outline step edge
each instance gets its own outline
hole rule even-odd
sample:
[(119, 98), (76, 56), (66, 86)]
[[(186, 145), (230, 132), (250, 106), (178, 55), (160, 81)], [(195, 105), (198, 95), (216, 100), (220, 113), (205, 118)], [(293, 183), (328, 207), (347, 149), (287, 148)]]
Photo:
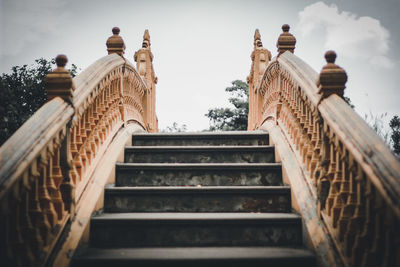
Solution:
[(282, 169), (282, 163), (127, 163), (117, 162), (116, 165), (117, 170), (120, 169), (142, 169), (146, 168), (147, 169), (151, 168), (156, 169), (205, 169), (209, 168), (210, 169), (217, 169), (215, 168), (224, 169), (250, 169)]
[[(223, 213), (208, 213), (206, 212), (192, 213), (174, 212), (176, 213), (166, 212), (162, 213), (158, 212), (146, 213), (141, 212), (141, 213), (128, 212), (126, 213), (104, 213), (92, 217), (90, 222), (96, 224), (119, 223), (140, 224), (144, 223), (161, 224), (169, 223), (192, 224), (242, 224), (244, 223), (249, 224), (254, 224), (273, 223), (277, 222), (282, 223), (297, 224), (301, 224), (301, 216), (294, 213), (285, 213), (281, 212), (277, 213), (235, 213), (231, 212)], [(191, 214), (202, 215), (195, 217), (190, 217)], [(169, 217), (172, 213), (180, 216)], [(247, 216), (237, 216), (241, 214)]]
[(189, 137), (213, 137), (222, 138), (227, 136), (230, 137), (248, 137), (252, 138), (261, 136), (262, 137), (267, 137), (270, 135), (266, 132), (250, 131), (229, 131), (225, 132), (191, 132), (169, 133), (136, 133), (131, 137), (148, 138), (152, 138), (157, 137), (166, 138), (168, 137), (177, 138), (184, 137), (182, 138)]
[(152, 193), (157, 194), (170, 194), (174, 193), (185, 194), (240, 194), (246, 195), (251, 194), (290, 194), (290, 186), (203, 186), (199, 187), (195, 186), (187, 186), (189, 187), (181, 186), (143, 186), (134, 187), (126, 186), (122, 187), (117, 186), (113, 187), (105, 187), (105, 195), (117, 195), (130, 193), (141, 194), (148, 194)]
[(233, 151), (244, 152), (244, 151), (255, 152), (253, 151), (261, 152), (265, 151), (270, 152), (270, 150), (274, 150), (275, 146), (266, 145), (258, 146), (214, 146), (216, 145), (208, 146), (193, 146), (188, 146), (125, 146), (125, 151), (130, 153), (137, 151), (141, 152), (145, 151), (170, 152), (191, 152), (208, 151), (206, 152), (215, 151)]
[[(107, 248), (109, 249), (90, 247), (80, 250), (73, 260), (92, 259), (108, 259), (137, 260), (192, 260), (205, 260), (212, 259), (216, 260), (235, 259), (278, 259), (283, 257), (293, 259), (301, 258), (304, 259), (314, 259), (315, 255), (308, 249), (301, 247), (288, 247), (279, 246), (275, 247), (177, 247), (171, 248), (165, 247), (161, 248), (157, 247), (151, 248)], [(132, 256), (132, 252), (149, 254), (149, 257), (144, 256), (128, 257)], [(115, 253), (115, 257), (106, 257), (110, 255)], [(219, 252), (212, 254), (215, 251)], [(122, 251), (124, 254), (120, 255)], [(94, 256), (93, 254), (97, 252)], [(99, 255), (103, 257), (98, 257)]]

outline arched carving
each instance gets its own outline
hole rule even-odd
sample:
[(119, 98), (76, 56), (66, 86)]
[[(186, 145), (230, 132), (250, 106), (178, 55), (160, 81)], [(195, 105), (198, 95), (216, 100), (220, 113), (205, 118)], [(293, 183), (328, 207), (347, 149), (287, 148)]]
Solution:
[[(74, 220), (76, 209), (82, 205), (80, 201), (102, 156), (118, 131), (127, 123), (131, 121), (138, 122), (144, 129), (148, 128), (147, 113), (156, 114), (146, 104), (146, 95), (152, 92), (130, 62), (123, 58), (114, 49), (112, 53), (98, 60), (72, 80), (64, 68), (66, 59), (58, 67), (47, 79), (52, 99), (36, 112), (0, 149), (0, 250), (2, 258), (11, 266), (38, 266), (45, 263), (67, 222)], [(118, 37), (116, 41), (121, 48), (121, 41)], [(60, 92), (64, 100), (56, 95)], [(62, 90), (57, 86), (61, 84)]]
[(400, 240), (400, 165), (386, 146), (375, 133), (342, 99), (343, 91), (347, 77), (343, 69), (334, 64), (333, 53), (331, 50), (327, 55), (328, 64), (322, 69), (322, 78), (305, 63), (290, 52), (283, 52), (268, 65), (258, 88), (263, 98), (262, 105), (262, 118), (255, 123), (259, 126), (272, 117), (280, 129), (285, 134), (303, 167), (310, 187), (318, 193), (315, 200), (319, 202), (319, 212), (337, 246), (343, 261), (350, 266), (400, 266), (399, 259), (383, 251), (397, 251)]

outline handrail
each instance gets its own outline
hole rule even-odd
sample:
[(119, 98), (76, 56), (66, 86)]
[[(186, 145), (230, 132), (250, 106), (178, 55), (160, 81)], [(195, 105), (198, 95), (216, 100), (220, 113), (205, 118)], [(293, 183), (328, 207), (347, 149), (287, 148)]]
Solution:
[[(53, 251), (57, 243), (62, 242), (67, 224), (73, 221), (75, 215), (83, 205), (80, 201), (84, 196), (93, 173), (116, 133), (129, 122), (134, 121), (148, 131), (157, 131), (155, 112), (154, 107), (147, 104), (155, 99), (155, 84), (145, 81), (145, 75), (140, 75), (129, 61), (123, 57), (125, 46), (117, 28), (113, 28), (113, 35), (107, 41), (108, 55), (98, 60), (73, 79), (65, 69), (66, 57), (61, 55), (56, 58), (57, 68), (46, 77), (46, 89), (49, 101), (36, 112), (0, 149), (0, 256), (7, 266), (43, 266)], [(149, 46), (138, 50), (145, 56), (141, 64), (153, 68), (150, 58), (151, 52)]]
[[(288, 32), (288, 26), (278, 40), (279, 55), (272, 59), (263, 74), (251, 80), (260, 80), (251, 93), (253, 99), (259, 99), (250, 103), (258, 113), (249, 119), (249, 129), (261, 128), (265, 121), (274, 121), (284, 134), (308, 177), (309, 188), (315, 192), (315, 197), (319, 207), (318, 211), (335, 243), (346, 266), (400, 266), (399, 259), (395, 257), (399, 242), (400, 208), (400, 163), (383, 141), (366, 123), (362, 118), (355, 113), (343, 99), (343, 92), (347, 78), (344, 70), (334, 64), (336, 55), (333, 51), (327, 51), (326, 58), (328, 63), (319, 75), (304, 62), (293, 54), (295, 41)], [(291, 45), (292, 50), (286, 49), (282, 46), (283, 42)], [(253, 61), (253, 65), (259, 64)], [(251, 120), (254, 126), (250, 125)]]
[(25, 123), (13, 134), (1, 148), (0, 157), (0, 164), (1, 168), (0, 177), (0, 199), (24, 172), (32, 161), (40, 155), (40, 152), (48, 146), (60, 142), (55, 138), (62, 139), (65, 135), (67, 122), (69, 121), (73, 113), (73, 108), (60, 98), (55, 98), (44, 105)]
[(89, 95), (94, 93), (97, 94), (98, 92), (94, 92), (91, 90), (87, 90), (87, 88), (95, 88), (101, 82), (108, 82), (106, 81), (102, 81), (105, 74), (112, 73), (116, 69), (125, 63), (125, 59), (117, 54), (112, 54), (103, 57), (96, 61), (78, 75), (73, 80), (75, 87), (73, 94), (73, 106), (78, 109), (82, 109), (85, 107), (83, 105), (85, 101), (89, 100)]

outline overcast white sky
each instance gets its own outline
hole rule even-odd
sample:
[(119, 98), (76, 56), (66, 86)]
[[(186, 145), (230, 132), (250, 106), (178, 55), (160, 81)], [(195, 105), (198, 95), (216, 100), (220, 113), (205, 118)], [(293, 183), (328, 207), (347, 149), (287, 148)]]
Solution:
[(131, 1), (23, 0), (0, 0), (0, 73), (9, 71), (12, 66), (34, 63), (34, 59), (42, 57), (49, 59), (60, 53), (67, 54), (70, 63), (76, 63), (82, 70), (107, 53), (105, 44), (113, 26), (119, 26), (127, 48), (125, 56), (133, 62), (133, 53), (141, 47), (143, 33), (146, 28), (150, 31), (155, 72), (159, 79), (157, 87), (157, 112), (161, 129), (175, 122), (188, 125), (189, 130), (200, 130), (208, 128), (208, 120), (204, 115), (209, 108), (228, 106), (228, 96), (224, 89), (235, 79), (245, 80), (250, 70), (250, 56), (253, 46), (253, 35), (256, 28), (260, 30), (264, 46), (276, 55), (276, 41), (281, 31), (281, 25), (287, 23), (291, 25), (291, 31), (297, 39), (295, 54), (304, 60), (319, 72), (325, 62), (323, 57), (325, 50), (334, 49), (338, 53), (337, 63), (347, 71), (349, 78), (345, 94), (350, 97), (360, 115), (371, 112), (377, 114), (388, 112), (388, 119), (395, 114), (400, 114), (400, 75), (399, 71), (400, 59), (399, 45), (400, 39), (400, 0), (361, 0), (311, 1), (307, 0), (291, 1), (287, 0), (273, 1), (166, 1)]

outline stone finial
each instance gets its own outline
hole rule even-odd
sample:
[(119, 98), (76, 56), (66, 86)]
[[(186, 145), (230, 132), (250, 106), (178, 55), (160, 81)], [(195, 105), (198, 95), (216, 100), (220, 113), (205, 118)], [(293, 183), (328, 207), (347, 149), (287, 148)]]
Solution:
[(112, 30), (113, 35), (107, 39), (106, 45), (107, 47), (108, 54), (116, 53), (121, 56), (123, 56), (125, 49), (125, 45), (123, 39), (119, 36), (120, 30), (118, 27), (114, 27)]
[(48, 101), (49, 101), (56, 97), (60, 97), (67, 102), (72, 104), (72, 102), (74, 87), (71, 75), (65, 68), (66, 64), (68, 60), (65, 55), (57, 55), (56, 60), (57, 68), (48, 74), (45, 78), (45, 88), (48, 97)]
[(280, 35), (277, 42), (277, 46), (279, 54), (277, 55), (279, 55), (285, 52), (285, 51), (289, 51), (292, 53), (294, 53), (295, 46), (296, 42), (296, 38), (290, 33), (289, 34), (290, 26), (287, 24), (282, 25), (282, 27), (283, 32)]
[(322, 69), (319, 76), (319, 80), (317, 81), (317, 85), (319, 89), (318, 93), (322, 94), (322, 99), (327, 97), (332, 94), (337, 94), (342, 97), (343, 97), (346, 81), (347, 83), (347, 75), (344, 69), (339, 66), (335, 64), (336, 57), (336, 53), (331, 50), (325, 53), (325, 58), (327, 63)]
[(254, 45), (255, 47), (259, 46), (258, 43), (261, 43), (261, 47), (262, 45), (261, 40), (261, 36), (259, 31), (260, 30), (256, 29), (254, 35)]
[(143, 38), (142, 48), (149, 48), (151, 46), (150, 37), (148, 29), (146, 29), (144, 33)]

